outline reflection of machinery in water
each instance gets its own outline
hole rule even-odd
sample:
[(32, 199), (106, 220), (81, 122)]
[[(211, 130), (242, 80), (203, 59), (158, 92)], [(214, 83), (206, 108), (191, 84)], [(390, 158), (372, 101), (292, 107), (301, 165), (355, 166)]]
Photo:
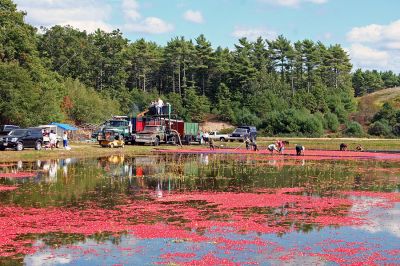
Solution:
[(112, 156), (98, 158), (98, 167), (102, 168), (107, 172), (111, 173), (112, 176), (132, 176), (131, 163), (127, 162), (124, 155), (110, 155)]

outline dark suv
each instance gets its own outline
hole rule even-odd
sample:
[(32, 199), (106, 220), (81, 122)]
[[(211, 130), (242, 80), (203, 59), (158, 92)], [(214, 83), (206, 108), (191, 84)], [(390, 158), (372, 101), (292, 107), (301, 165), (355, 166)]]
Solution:
[(18, 129), (19, 127), (20, 126), (12, 125), (0, 125), (0, 135), (6, 135), (11, 131), (15, 129)]
[(34, 149), (39, 150), (42, 148), (43, 140), (42, 128), (29, 128), (27, 129), (15, 129), (11, 131), (8, 135), (0, 136), (0, 150), (4, 150), (7, 148), (11, 148), (20, 151), (26, 148), (36, 148)]
[(231, 135), (229, 135), (229, 140), (232, 141), (236, 140), (243, 141), (244, 141), (246, 137), (250, 138), (251, 139), (256, 140), (257, 134), (257, 132), (256, 127), (252, 126), (239, 126), (233, 131)]

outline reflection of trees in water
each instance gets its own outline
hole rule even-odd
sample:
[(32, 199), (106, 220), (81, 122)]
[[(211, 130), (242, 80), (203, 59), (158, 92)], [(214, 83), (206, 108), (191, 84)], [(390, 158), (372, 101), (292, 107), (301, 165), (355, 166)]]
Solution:
[[(235, 192), (256, 191), (271, 188), (296, 187), (305, 187), (305, 192), (294, 192), (306, 195), (334, 195), (339, 190), (388, 190), (399, 189), (399, 178), (395, 171), (387, 171), (383, 173), (378, 169), (397, 169), (399, 163), (360, 161), (301, 161), (280, 157), (275, 159), (244, 155), (233, 156), (216, 154), (204, 155), (190, 155), (175, 154), (168, 155), (133, 157), (112, 157), (74, 161), (60, 160), (46, 160), (27, 163), (21, 162), (8, 167), (7, 171), (36, 171), (40, 173), (36, 178), (18, 180), (0, 179), (1, 184), (19, 184), (18, 193), (12, 192), (0, 193), (1, 204), (15, 203), (19, 205), (40, 207), (51, 206), (77, 206), (82, 209), (89, 208), (88, 201), (101, 208), (113, 208), (118, 204), (126, 204), (126, 200), (142, 200), (135, 204), (149, 202), (158, 197), (165, 197), (171, 191), (183, 191), (189, 194), (192, 191), (230, 191)], [(324, 227), (308, 220), (322, 214), (300, 208), (292, 203), (276, 207), (253, 207), (228, 210), (233, 215), (241, 215), (244, 219), (256, 214), (261, 216), (259, 223), (278, 227), (291, 228), (301, 232), (308, 232)], [(184, 216), (177, 215), (174, 211), (189, 207), (198, 210), (203, 219), (225, 221), (231, 219), (226, 212), (219, 210), (215, 204), (200, 199), (182, 202), (168, 202), (172, 211), (164, 216), (153, 214), (147, 222), (161, 222), (184, 226), (187, 221)], [(87, 237), (77, 234), (52, 233), (25, 237), (37, 238), (52, 247), (83, 242)], [(101, 233), (89, 237), (99, 242), (110, 240), (117, 245), (121, 239), (120, 235)], [(323, 214), (329, 216), (344, 216), (350, 210), (350, 206), (341, 206), (341, 208), (331, 209)], [(22, 262), (22, 257), (10, 262), (5, 259), (0, 259), (0, 264)], [(195, 228), (199, 234), (206, 232), (206, 228)], [(135, 217), (142, 222), (148, 217)], [(302, 219), (296, 219), (291, 217), (302, 217)], [(284, 234), (284, 230), (276, 235)], [(50, 167), (54, 168), (51, 174)]]
[[(305, 187), (308, 194), (313, 195), (331, 195), (338, 190), (367, 189), (380, 190), (378, 189), (392, 190), (398, 187), (398, 176), (389, 171), (383, 174), (379, 171), (374, 169), (399, 167), (399, 163), (390, 163), (375, 161), (309, 161), (295, 160), (281, 156), (274, 158), (255, 155), (227, 155), (219, 154), (199, 155), (177, 154), (165, 154), (161, 155), (131, 157), (115, 156), (96, 159), (73, 160), (73, 159), (14, 163), (6, 171), (35, 171), (39, 173), (37, 177), (28, 179), (16, 180), (0, 180), (1, 184), (10, 184), (21, 183), (19, 193), (1, 193), (0, 202), (13, 202), (27, 206), (72, 205), (79, 205), (86, 201), (92, 200), (108, 206), (114, 206), (123, 195), (135, 196), (155, 192), (159, 186), (163, 192), (174, 190), (181, 191), (207, 190), (220, 191), (253, 191), (264, 188), (299, 187)], [(369, 169), (368, 172), (358, 173), (359, 169)]]

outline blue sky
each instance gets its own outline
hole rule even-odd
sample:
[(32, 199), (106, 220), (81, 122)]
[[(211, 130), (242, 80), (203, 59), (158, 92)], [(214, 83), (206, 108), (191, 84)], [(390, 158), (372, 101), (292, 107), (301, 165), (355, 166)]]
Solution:
[(339, 43), (348, 51), (356, 68), (400, 71), (400, 0), (248, 0), (102, 0), (15, 0), (20, 9), (28, 12), (27, 21), (33, 25), (50, 27), (55, 24), (68, 25), (91, 32), (98, 28), (109, 31), (118, 27), (128, 39), (135, 40), (142, 37), (164, 45), (174, 36), (183, 36), (188, 39), (193, 38), (202, 33), (210, 40), (214, 47), (219, 46), (232, 48), (240, 37), (254, 39), (260, 35), (271, 40), (281, 34), (293, 41), (305, 39), (319, 40), (326, 44)]

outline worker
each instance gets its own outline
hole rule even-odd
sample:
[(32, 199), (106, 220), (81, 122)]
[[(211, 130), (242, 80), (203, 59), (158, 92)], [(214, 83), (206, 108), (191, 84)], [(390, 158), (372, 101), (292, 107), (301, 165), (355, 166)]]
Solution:
[(279, 139), (276, 143), (277, 148), (279, 153), (282, 154), (283, 154), (285, 147), (285, 142), (280, 140)]
[(251, 145), (254, 151), (259, 151), (256, 141), (253, 137), (251, 140)]
[(204, 142), (207, 143), (209, 141), (210, 137), (208, 136), (210, 136), (207, 130), (203, 135)]
[(209, 144), (210, 150), (215, 150), (215, 146), (214, 141), (212, 138), (209, 138)]
[(268, 144), (267, 150), (271, 152), (271, 154), (273, 154), (275, 150), (276, 151), (278, 152), (277, 146), (274, 144), (270, 144), (269, 146)]
[(364, 150), (363, 146), (359, 144), (359, 145), (356, 146), (355, 150), (358, 151), (364, 151)]
[(251, 142), (248, 136), (246, 136), (245, 139), (246, 150), (249, 150), (251, 145)]
[(156, 108), (157, 106), (157, 113), (158, 115), (162, 115), (163, 114), (162, 109), (164, 105), (163, 100), (160, 98), (158, 98)]
[(348, 146), (346, 145), (348, 144), (342, 143), (340, 145), (340, 151), (347, 151)]
[(65, 130), (63, 133), (63, 146), (65, 150), (68, 146), (68, 132)]
[(295, 145), (296, 153), (297, 156), (304, 155), (305, 147), (301, 145), (297, 144)]
[(49, 135), (50, 143), (50, 148), (52, 149), (56, 147), (57, 141), (57, 136), (55, 132), (53, 131), (55, 130), (51, 130)]

